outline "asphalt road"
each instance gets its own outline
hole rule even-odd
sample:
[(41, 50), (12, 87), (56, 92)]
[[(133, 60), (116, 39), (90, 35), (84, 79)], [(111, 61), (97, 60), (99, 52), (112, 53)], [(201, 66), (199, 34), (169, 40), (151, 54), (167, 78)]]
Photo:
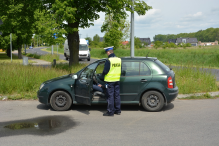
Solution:
[[(22, 146), (26, 145), (37, 146), (51, 145), (55, 146), (80, 145), (97, 146), (110, 145), (143, 146), (141, 145), (154, 146), (188, 146), (192, 145), (196, 146), (204, 146), (208, 145), (213, 146), (218, 146), (219, 142), (219, 99), (203, 100), (176, 100), (167, 106), (160, 112), (147, 112), (137, 105), (122, 105), (122, 114), (111, 117), (103, 117), (102, 115), (106, 110), (106, 105), (94, 105), (90, 106), (80, 105), (74, 105), (71, 110), (63, 112), (52, 111), (49, 106), (41, 104), (37, 101), (0, 101), (0, 144), (3, 146)], [(18, 129), (14, 130), (11, 129), (16, 122), (19, 125), (24, 124), (29, 125), (31, 128)]]
[[(50, 53), (40, 50), (46, 47), (40, 47), (38, 48), (28, 49), (27, 48), (26, 53), (31, 53), (32, 54), (36, 53), (40, 55), (48, 54)], [(88, 61), (85, 59), (80, 60), (79, 62), (82, 63), (88, 63), (89, 64), (94, 62), (98, 59), (92, 59), (91, 57), (90, 61)], [(60, 59), (62, 60), (66, 60), (64, 61), (69, 62), (65, 59), (64, 54), (58, 54)], [(54, 54), (57, 54), (56, 47), (54, 49)]]

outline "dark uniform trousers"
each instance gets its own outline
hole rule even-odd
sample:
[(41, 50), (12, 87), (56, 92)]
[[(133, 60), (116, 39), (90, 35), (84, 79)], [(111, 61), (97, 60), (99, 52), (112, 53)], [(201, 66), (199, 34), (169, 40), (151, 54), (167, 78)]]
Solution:
[[(107, 82), (108, 86), (106, 89), (106, 94), (108, 105), (107, 110), (110, 115), (114, 114), (114, 112), (119, 112), (120, 114), (121, 110), (120, 97), (120, 82), (118, 81), (116, 82)], [(114, 104), (115, 102), (115, 106)]]

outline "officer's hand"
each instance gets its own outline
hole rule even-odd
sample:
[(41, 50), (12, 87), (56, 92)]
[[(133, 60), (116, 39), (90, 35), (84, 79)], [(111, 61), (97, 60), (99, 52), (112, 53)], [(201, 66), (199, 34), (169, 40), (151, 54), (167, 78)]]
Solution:
[(102, 85), (100, 84), (97, 85), (100, 87), (102, 87)]

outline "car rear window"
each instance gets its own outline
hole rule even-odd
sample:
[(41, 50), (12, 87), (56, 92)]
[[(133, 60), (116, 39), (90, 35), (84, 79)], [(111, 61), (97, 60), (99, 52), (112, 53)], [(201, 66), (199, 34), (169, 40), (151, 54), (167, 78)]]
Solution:
[(157, 66), (159, 66), (164, 70), (168, 72), (170, 71), (170, 68), (161, 62), (162, 61), (156, 60), (155, 63), (159, 65)]

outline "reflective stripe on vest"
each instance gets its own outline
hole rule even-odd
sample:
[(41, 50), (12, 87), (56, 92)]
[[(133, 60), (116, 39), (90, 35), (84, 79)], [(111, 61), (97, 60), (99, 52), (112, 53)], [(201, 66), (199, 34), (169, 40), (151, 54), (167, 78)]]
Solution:
[(108, 73), (108, 74), (105, 75), (104, 80), (104, 81), (109, 82), (113, 82), (120, 81), (121, 69), (121, 59), (117, 57), (111, 57), (110, 59), (109, 57), (110, 65), (110, 69)]

